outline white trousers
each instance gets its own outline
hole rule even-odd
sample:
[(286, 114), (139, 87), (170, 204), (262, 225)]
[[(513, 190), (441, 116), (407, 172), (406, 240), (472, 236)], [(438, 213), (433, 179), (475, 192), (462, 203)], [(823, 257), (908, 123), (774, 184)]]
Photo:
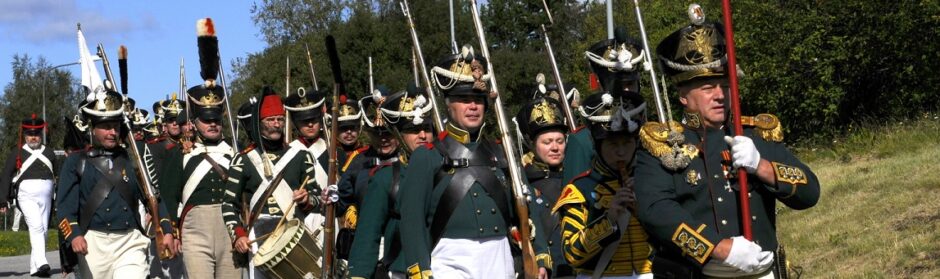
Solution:
[(52, 205), (52, 200), (53, 180), (30, 179), (21, 182), (19, 188), (18, 201), (28, 227), (31, 248), (30, 267), (30, 274), (34, 273), (43, 265), (47, 265), (48, 262), (45, 256), (46, 252), (46, 242), (48, 223)]
[(79, 257), (79, 266), (82, 278), (108, 279), (113, 278), (118, 279), (145, 278), (148, 273), (147, 256), (147, 250), (151, 240), (135, 229), (125, 231), (117, 232), (103, 232), (90, 230), (84, 235), (88, 248), (88, 254)]
[(515, 278), (514, 266), (508, 239), (504, 236), (469, 239), (456, 239), (442, 238), (432, 252), (431, 257), (431, 270), (435, 278), (462, 278), (466, 279), (477, 278), (482, 279)]

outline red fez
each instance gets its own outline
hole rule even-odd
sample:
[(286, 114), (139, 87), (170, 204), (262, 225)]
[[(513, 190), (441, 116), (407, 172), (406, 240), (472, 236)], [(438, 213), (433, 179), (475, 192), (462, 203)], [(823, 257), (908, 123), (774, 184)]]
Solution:
[(282, 102), (280, 96), (276, 95), (268, 95), (263, 98), (261, 103), (260, 116), (260, 120), (271, 116), (281, 116), (285, 115), (285, 110)]

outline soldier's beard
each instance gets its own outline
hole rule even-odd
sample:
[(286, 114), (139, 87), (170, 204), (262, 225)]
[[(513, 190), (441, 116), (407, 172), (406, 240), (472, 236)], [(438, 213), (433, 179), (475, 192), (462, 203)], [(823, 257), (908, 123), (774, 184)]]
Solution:
[(27, 143), (27, 145), (28, 147), (35, 150), (35, 149), (39, 149), (41, 146), (42, 145), (38, 142), (31, 142)]

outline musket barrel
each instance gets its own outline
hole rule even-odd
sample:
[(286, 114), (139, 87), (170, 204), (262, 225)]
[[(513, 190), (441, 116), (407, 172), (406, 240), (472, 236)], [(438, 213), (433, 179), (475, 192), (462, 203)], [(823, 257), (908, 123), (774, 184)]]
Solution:
[[(569, 127), (569, 131), (573, 131), (577, 128), (576, 125), (574, 116), (571, 110), (570, 103), (566, 96), (567, 92), (560, 74), (551, 43), (548, 34), (547, 29), (543, 23), (541, 27), (543, 34), (544, 40), (553, 72), (553, 73), (560, 95), (559, 101), (563, 104), (563, 111), (565, 114), (567, 119), (566, 121)], [(548, 12), (547, 8), (545, 12)]]
[(419, 67), (424, 84), (429, 93), (427, 94), (432, 105), (432, 116), (435, 126), (440, 133), (444, 128), (436, 96), (434, 87), (430, 80), (420, 43), (416, 31), (407, 0), (403, 0), (400, 4), (402, 10), (407, 20), (411, 37), (418, 60)]
[(229, 101), (234, 94), (231, 89), (227, 86), (226, 82), (224, 69), (222, 65), (221, 55), (219, 53), (219, 75), (221, 84), (227, 95), (225, 99), (226, 111), (228, 115), (227, 120), (230, 128), (232, 139), (232, 146), (234, 150), (239, 151), (237, 136), (237, 132), (234, 128), (234, 123), (232, 119), (231, 106)]
[(643, 19), (639, 6), (638, 1), (634, 0), (635, 10), (641, 35), (641, 39), (644, 47), (645, 57), (649, 66), (648, 72), (650, 73), (651, 80), (651, 84), (654, 90), (654, 98), (656, 105), (658, 117), (658, 121), (661, 123), (666, 123), (672, 116), (667, 116), (664, 108), (663, 97), (660, 91), (659, 85), (657, 83), (657, 75), (653, 66), (652, 53), (650, 49)]

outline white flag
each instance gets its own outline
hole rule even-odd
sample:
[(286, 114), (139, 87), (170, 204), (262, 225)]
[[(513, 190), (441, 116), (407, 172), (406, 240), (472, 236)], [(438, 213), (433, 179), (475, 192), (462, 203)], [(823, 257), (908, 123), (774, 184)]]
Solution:
[(94, 57), (90, 52), (86, 43), (86, 41), (81, 29), (78, 29), (77, 34), (80, 57), (81, 73), (81, 84), (90, 90), (89, 94), (86, 98), (86, 101), (91, 102), (97, 99), (104, 99), (106, 91), (104, 85), (94, 61)]

